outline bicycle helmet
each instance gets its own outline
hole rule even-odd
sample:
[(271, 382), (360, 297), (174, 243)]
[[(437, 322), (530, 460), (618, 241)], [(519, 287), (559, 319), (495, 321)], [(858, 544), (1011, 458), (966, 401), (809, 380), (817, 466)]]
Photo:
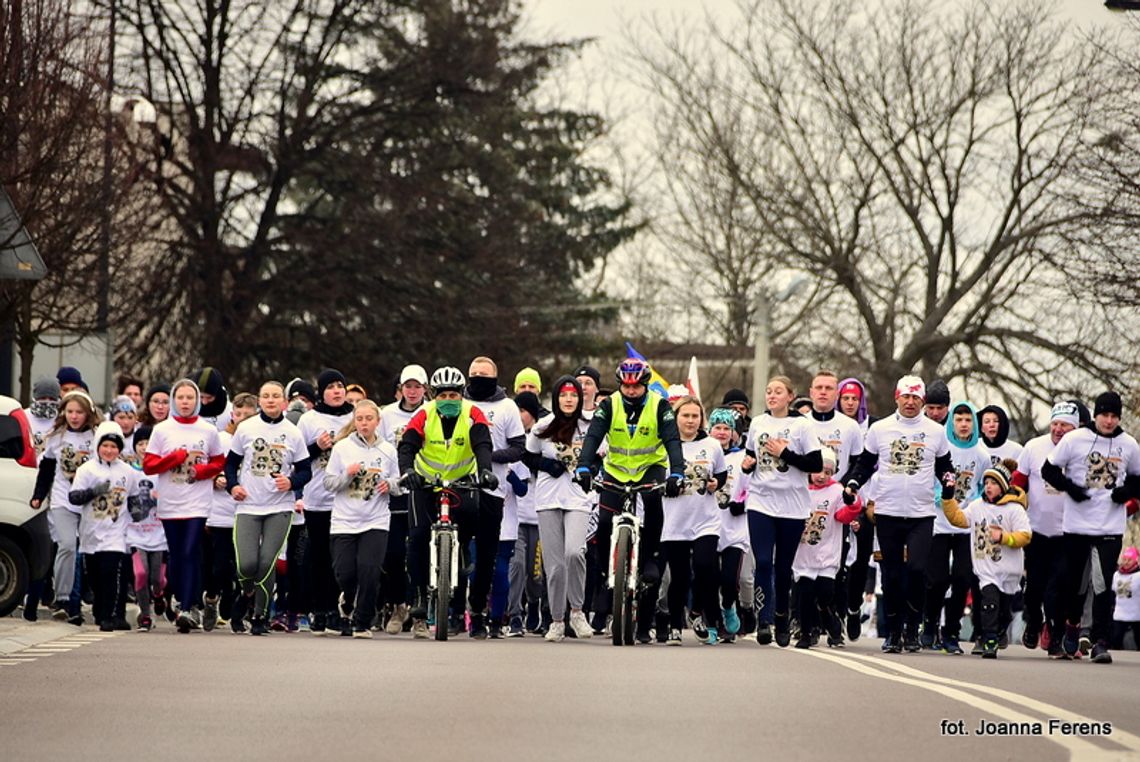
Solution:
[(448, 391), (453, 391), (462, 392), (465, 386), (466, 382), (465, 378), (462, 372), (456, 368), (451, 366), (445, 366), (435, 370), (430, 379), (430, 385), (433, 395), (437, 395), (441, 392)]
[(640, 384), (648, 386), (652, 373), (648, 363), (641, 359), (637, 358), (626, 358), (618, 367), (615, 375), (619, 384), (624, 385), (633, 385)]

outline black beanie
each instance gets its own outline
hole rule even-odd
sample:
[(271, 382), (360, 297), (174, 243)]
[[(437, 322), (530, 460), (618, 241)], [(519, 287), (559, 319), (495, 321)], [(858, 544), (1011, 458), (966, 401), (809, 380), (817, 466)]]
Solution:
[(142, 425), (137, 428), (134, 433), (132, 442), (137, 443), (143, 441), (149, 441), (152, 434), (152, 426)]
[(1094, 417), (1105, 413), (1115, 414), (1119, 418), (1122, 414), (1122, 401), (1120, 395), (1113, 391), (1106, 391), (1098, 396), (1095, 401), (1093, 415)]
[(541, 416), (539, 398), (532, 392), (526, 391), (518, 394), (514, 400), (519, 409), (527, 411), (536, 422)]
[(740, 389), (734, 388), (728, 390), (723, 397), (721, 404), (723, 406), (727, 406), (734, 403), (739, 403), (750, 409), (750, 400), (746, 393)]
[(319, 375), (317, 381), (317, 393), (319, 400), (323, 400), (324, 393), (328, 386), (335, 382), (339, 382), (343, 385), (347, 385), (347, 381), (344, 375), (340, 371), (333, 369), (325, 369)]
[(153, 396), (159, 393), (170, 395), (171, 391), (171, 384), (160, 383), (152, 386), (147, 390), (144, 396), (144, 406), (148, 404)]
[(214, 397), (211, 403), (201, 405), (199, 412), (201, 416), (209, 418), (216, 418), (224, 412), (228, 403), (228, 394), (222, 374), (215, 368), (207, 366), (203, 368), (196, 369), (187, 377), (195, 381), (201, 393), (205, 393)]
[(576, 378), (583, 376), (588, 376), (593, 380), (596, 386), (600, 386), (600, 381), (601, 377), (599, 371), (594, 367), (587, 365), (582, 365), (574, 372), (573, 376)]
[(940, 379), (936, 379), (927, 386), (925, 403), (931, 405), (944, 405), (949, 406), (951, 401), (950, 397), (950, 393), (946, 382)]

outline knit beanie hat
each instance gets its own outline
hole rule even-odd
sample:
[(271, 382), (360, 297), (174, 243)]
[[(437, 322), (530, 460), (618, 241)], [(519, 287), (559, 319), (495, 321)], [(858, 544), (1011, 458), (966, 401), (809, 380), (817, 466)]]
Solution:
[(834, 475), (837, 468), (838, 460), (835, 452), (831, 447), (823, 446), (820, 449), (823, 465), (826, 469), (829, 465)]
[(1106, 391), (1098, 396), (1094, 403), (1094, 408), (1093, 417), (1103, 414), (1113, 414), (1118, 417), (1122, 415), (1122, 401), (1120, 396), (1117, 392), (1111, 391)]
[(515, 398), (515, 402), (519, 409), (527, 411), (536, 422), (541, 417), (539, 399), (535, 393), (527, 391), (518, 394)]
[(728, 390), (724, 395), (721, 404), (723, 406), (727, 406), (731, 404), (743, 404), (746, 408), (750, 409), (750, 401), (748, 395), (741, 389), (734, 388)]
[(1050, 414), (1050, 422), (1054, 421), (1058, 421), (1069, 424), (1075, 428), (1080, 425), (1079, 415), (1077, 407), (1073, 402), (1058, 402), (1053, 407)]
[(54, 378), (45, 376), (37, 379), (33, 385), (33, 400), (47, 399), (58, 400), (61, 394), (60, 383)]
[(151, 426), (144, 425), (139, 427), (134, 431), (133, 442), (136, 448), (140, 442), (149, 441), (153, 430)]
[(927, 388), (926, 403), (932, 405), (950, 405), (950, 392), (946, 383), (940, 379), (935, 379)]
[(516, 374), (514, 381), (514, 391), (517, 392), (521, 384), (526, 383), (536, 386), (537, 393), (541, 393), (542, 389), (541, 377), (537, 370), (529, 367), (525, 367)]
[(125, 446), (125, 442), (122, 433), (121, 427), (112, 421), (107, 421), (100, 424), (95, 432), (96, 448), (106, 441), (110, 441), (115, 444), (121, 453)]
[(333, 369), (325, 369), (319, 375), (317, 381), (317, 395), (318, 399), (322, 400), (326, 390), (332, 383), (339, 382), (343, 385), (347, 384), (346, 378), (339, 370)]
[(81, 386), (86, 389), (86, 385), (83, 379), (81, 373), (77, 368), (70, 366), (64, 366), (58, 369), (56, 378), (61, 386), (68, 384)]
[(594, 382), (595, 386), (600, 386), (600, 372), (594, 367), (587, 365), (582, 365), (573, 373), (574, 377), (589, 376)]
[(987, 478), (995, 480), (999, 485), (1003, 494), (1009, 491), (1012, 478), (1012, 474), (1009, 468), (1002, 462), (993, 465), (984, 471), (983, 476), (983, 481)]
[(111, 418), (120, 413), (136, 414), (137, 410), (133, 400), (125, 396), (118, 396), (113, 401), (110, 407), (109, 414)]
[(907, 375), (899, 379), (896, 386), (895, 398), (905, 395), (911, 395), (916, 396), (925, 400), (926, 396), (925, 384), (920, 377), (912, 375)]
[(736, 428), (736, 421), (738, 414), (734, 410), (724, 407), (718, 407), (709, 414), (709, 427), (722, 424), (734, 429)]
[(316, 404), (317, 400), (317, 393), (312, 384), (300, 378), (295, 378), (286, 386), (286, 397), (287, 401), (292, 401), (295, 396), (299, 396), (303, 397), (311, 403)]

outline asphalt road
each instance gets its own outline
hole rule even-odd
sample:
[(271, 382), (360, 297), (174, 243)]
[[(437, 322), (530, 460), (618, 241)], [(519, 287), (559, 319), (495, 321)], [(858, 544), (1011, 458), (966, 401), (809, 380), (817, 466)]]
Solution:
[[(549, 644), (538, 638), (476, 642), (462, 637), (443, 643), (380, 635), (369, 641), (295, 633), (256, 638), (218, 631), (181, 636), (168, 629), (103, 637), (93, 629), (46, 623), (30, 626), (0, 619), (0, 732), (6, 759), (220, 758), (240, 760), (384, 759), (652, 760), (989, 760), (1140, 759), (1140, 653), (1117, 653), (1113, 666), (1051, 661), (1013, 645), (995, 661), (928, 653), (884, 657), (876, 640), (862, 639), (846, 649), (799, 651), (747, 642), (706, 648), (688, 639), (681, 648), (658, 645), (615, 648), (603, 639)], [(1041, 737), (980, 737), (974, 732), (981, 720), (1043, 722)], [(1048, 719), (1111, 723), (1111, 736), (1049, 734)], [(971, 735), (943, 736), (943, 720), (957, 727), (959, 720)]]

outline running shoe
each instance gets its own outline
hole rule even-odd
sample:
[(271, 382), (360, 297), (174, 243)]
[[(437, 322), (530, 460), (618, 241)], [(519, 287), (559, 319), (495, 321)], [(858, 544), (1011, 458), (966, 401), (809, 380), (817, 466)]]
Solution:
[(881, 647), (882, 652), (889, 654), (901, 654), (903, 649), (901, 641), (901, 635), (890, 633), (885, 638)]
[(488, 628), (489, 639), (503, 639), (502, 625), (500, 622), (494, 621), (489, 624)]
[(720, 642), (718, 638), (718, 630), (714, 627), (709, 627), (707, 630), (707, 637), (700, 642), (705, 645), (716, 645)]
[(202, 629), (207, 632), (213, 631), (218, 623), (218, 604), (219, 598), (216, 596), (211, 598), (204, 593), (202, 598), (203, 606)]
[(1033, 650), (1038, 647), (1040, 639), (1040, 628), (1027, 626), (1022, 634), (1021, 641), (1022, 645), (1029, 650)]
[(1064, 649), (1060, 640), (1052, 640), (1049, 645), (1047, 651), (1048, 658), (1055, 660), (1070, 660), (1074, 658), (1067, 654)]
[(593, 631), (586, 619), (583, 611), (572, 611), (570, 615), (570, 626), (574, 634), (577, 639), (590, 639), (593, 635)]
[(524, 627), (522, 617), (519, 616), (511, 617), (507, 634), (507, 638), (517, 638), (524, 637)]
[(275, 632), (287, 632), (288, 626), (285, 613), (279, 613), (274, 615), (270, 623), (270, 629)]
[(737, 607), (734, 603), (732, 606), (722, 609), (722, 615), (725, 626), (725, 630), (727, 634), (734, 635), (741, 631), (741, 621), (737, 611)]
[(429, 639), (431, 635), (426, 619), (420, 618), (413, 619), (412, 630), (412, 635), (414, 639)]
[(1051, 650), (1053, 638), (1050, 626), (1046, 625), (1041, 630), (1039, 644), (1040, 648), (1047, 651)]
[(326, 635), (327, 627), (326, 615), (322, 612), (314, 612), (311, 619), (310, 630), (311, 634), (315, 636), (322, 636)]
[(775, 642), (779, 647), (784, 648), (790, 645), (791, 641), (790, 621), (787, 615), (776, 614), (775, 619)]
[(935, 644), (937, 629), (937, 627), (924, 626), (920, 638), (920, 645), (923, 650), (935, 650)]
[(484, 640), (488, 638), (488, 631), (484, 622), (484, 614), (472, 613), (470, 616), (470, 624), (469, 637), (473, 639)]
[(55, 601), (51, 607), (51, 615), (54, 620), (64, 622), (69, 619), (68, 606), (69, 605), (67, 601)]
[(270, 631), (270, 628), (265, 617), (252, 617), (250, 625), (250, 634), (254, 636), (261, 636), (268, 635)]
[(854, 642), (861, 636), (861, 621), (859, 612), (848, 613), (846, 620), (847, 639)]
[(981, 655), (983, 659), (996, 659), (998, 655), (999, 645), (999, 640), (996, 638), (988, 638), (982, 645), (982, 651)]
[(1064, 637), (1062, 642), (1062, 646), (1066, 654), (1071, 658), (1079, 658), (1080, 652), (1080, 642), (1081, 638), (1079, 625), (1075, 625), (1070, 623), (1066, 623)]
[(407, 604), (398, 604), (395, 608), (384, 629), (387, 634), (392, 635), (397, 635), (401, 633), (405, 622), (409, 616), (409, 610)]
[(352, 633), (352, 637), (356, 639), (373, 639), (373, 634), (371, 630), (367, 628), (361, 629), (353, 629)]
[(845, 648), (845, 643), (842, 637), (835, 638), (830, 635), (827, 638), (827, 646), (830, 648)]
[(702, 641), (706, 639), (708, 634), (708, 629), (703, 621), (703, 617), (699, 614), (698, 614), (692, 618), (691, 628), (698, 639)]
[(683, 644), (681, 630), (672, 627), (669, 631), (668, 638), (666, 642), (666, 646), (680, 646)]
[(550, 625), (544, 637), (545, 640), (549, 642), (559, 642), (563, 640), (565, 636), (565, 624), (561, 621), (553, 621)]
[(1091, 662), (1099, 664), (1111, 664), (1113, 660), (1107, 645), (1104, 640), (1098, 640), (1093, 646), (1091, 650)]
[(942, 639), (942, 652), (946, 654), (957, 655), (962, 655), (964, 652), (960, 645), (958, 638), (955, 636), (948, 636), (944, 635)]
[(353, 633), (353, 629), (350, 618), (346, 617), (341, 617), (338, 619), (339, 625), (339, 632), (342, 637), (351, 637)]
[(113, 631), (130, 631), (133, 629), (125, 617), (116, 617), (112, 619)]
[(153, 629), (153, 619), (149, 616), (140, 615), (137, 617), (136, 622), (137, 630), (141, 632), (147, 632)]
[(756, 638), (759, 645), (768, 645), (772, 643), (773, 637), (772, 628), (770, 624), (759, 624), (756, 633)]
[(1078, 644), (1078, 649), (1081, 656), (1089, 656), (1091, 652), (1093, 644), (1089, 636), (1081, 634)]

